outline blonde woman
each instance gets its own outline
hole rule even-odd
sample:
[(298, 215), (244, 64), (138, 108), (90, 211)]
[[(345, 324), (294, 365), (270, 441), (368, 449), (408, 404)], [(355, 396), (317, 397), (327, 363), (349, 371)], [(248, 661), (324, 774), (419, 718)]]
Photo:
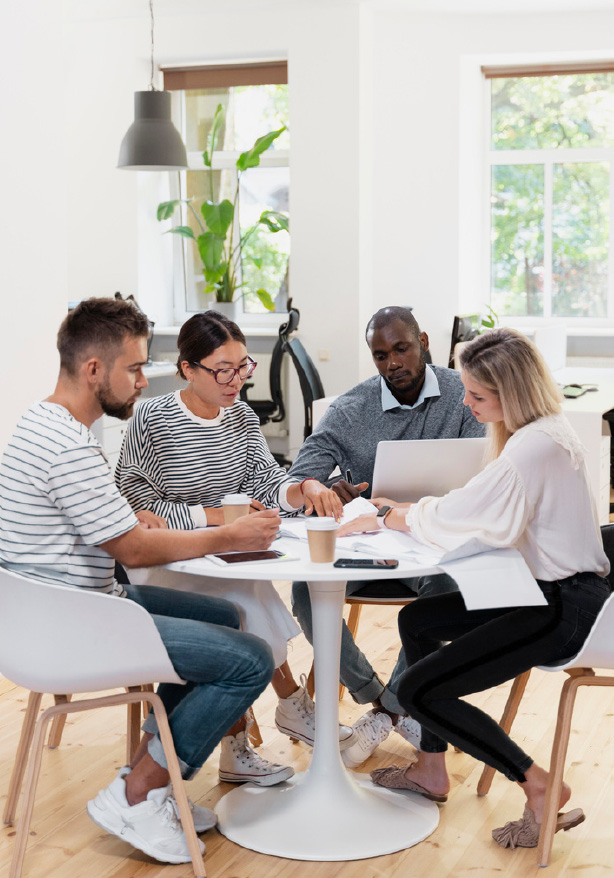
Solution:
[[(450, 786), (444, 757), (449, 742), (493, 767), (520, 786), (527, 800), (522, 818), (493, 831), (493, 837), (502, 847), (537, 846), (548, 775), (487, 715), (462, 698), (506, 681), (535, 666), (562, 660), (578, 652), (611, 588), (605, 578), (609, 571), (586, 474), (584, 450), (560, 409), (560, 394), (536, 348), (527, 338), (509, 328), (490, 331), (468, 344), (460, 356), (465, 399), (478, 421), (489, 424), (492, 458), (490, 464), (464, 487), (440, 498), (427, 497), (414, 504), (399, 505), (380, 498), (375, 505), (392, 505), (382, 524), (389, 529), (408, 532), (426, 544), (450, 550), (475, 537), (488, 547), (516, 547), (522, 554), (547, 600), (547, 606), (467, 611), (458, 592), (416, 601), (400, 613), (399, 626), (409, 668), (400, 681), (397, 697), (406, 710), (422, 724), (421, 753), (412, 766), (382, 768), (372, 772), (373, 781), (388, 788), (409, 789), (437, 802), (446, 801)], [(568, 829), (585, 820), (581, 809), (576, 809), (558, 816), (557, 829)], [(375, 516), (364, 516), (344, 528), (345, 533), (376, 529)], [(571, 789), (564, 784), (559, 804), (562, 809), (571, 797)]]

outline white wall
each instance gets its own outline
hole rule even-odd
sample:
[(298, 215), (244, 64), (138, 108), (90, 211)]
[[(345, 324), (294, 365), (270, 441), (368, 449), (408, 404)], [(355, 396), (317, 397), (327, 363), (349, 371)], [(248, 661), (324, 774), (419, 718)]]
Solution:
[(57, 366), (54, 333), (66, 310), (66, 280), (65, 173), (63, 79), (58, 50), (62, 38), (61, 0), (32, 0), (27, 4), (3, 1), (0, 7), (0, 79), (3, 84), (0, 94), (0, 189), (3, 206), (0, 217), (0, 293), (2, 305), (0, 320), (0, 377), (2, 385), (2, 420), (0, 426), (0, 451), (4, 446), (19, 416), (30, 403), (48, 394), (53, 388)]
[[(375, 112), (378, 133), (374, 162), (375, 186), (375, 255), (378, 296), (415, 307), (418, 320), (431, 337), (435, 362), (445, 363), (454, 314), (484, 305), (487, 293), (479, 262), (481, 255), (473, 246), (478, 237), (474, 234), (481, 219), (479, 204), (484, 195), (480, 150), (485, 142), (481, 127), (479, 56), (492, 62), (497, 53), (518, 59), (530, 52), (542, 57), (548, 53), (577, 57), (578, 53), (614, 55), (614, 12), (504, 15), (418, 14), (382, 0), (374, 17), (373, 37)], [(459, 155), (463, 152), (462, 175)]]
[[(311, 354), (329, 350), (330, 360), (318, 363), (327, 393), (336, 394), (373, 371), (363, 339), (364, 324), (374, 309), (387, 304), (411, 304), (432, 341), (435, 362), (445, 362), (453, 313), (484, 301), (477, 257), (463, 235), (479, 197), (479, 149), (471, 145), (481, 118), (475, 99), (477, 58), (487, 54), (613, 52), (614, 12), (504, 15), (413, 12), (402, 3), (289, 0), (230, 0), (223, 6), (210, 0), (156, 0), (156, 61), (164, 63), (288, 55), (291, 105), (292, 293), (302, 314), (301, 335)], [(147, 88), (149, 76), (149, 18), (146, 0), (0, 0), (0, 63), (4, 72), (0, 111), (3, 124), (1, 178), (4, 199), (1, 274), (4, 318), (0, 327), (0, 353), (5, 390), (2, 444), (23, 406), (50, 390), (55, 370), (54, 336), (67, 299), (136, 291), (157, 322), (168, 323), (169, 239), (161, 236), (151, 211), (166, 192), (166, 176), (116, 170), (118, 146), (133, 116), (133, 91)], [(460, 174), (459, 153), (462, 149), (471, 175)]]

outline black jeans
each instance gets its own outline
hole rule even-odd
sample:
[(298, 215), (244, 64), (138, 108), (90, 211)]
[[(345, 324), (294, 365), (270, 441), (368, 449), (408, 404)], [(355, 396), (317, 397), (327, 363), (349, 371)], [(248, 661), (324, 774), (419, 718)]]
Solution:
[[(609, 582), (593, 573), (581, 573), (557, 582), (537, 581), (548, 602), (548, 606), (467, 611), (459, 592), (422, 598), (404, 608), (399, 615), (399, 628), (409, 668), (399, 682), (398, 699), (408, 713), (422, 724), (421, 750), (432, 753), (445, 752), (448, 742), (495, 768), (512, 780), (524, 782), (524, 774), (533, 760), (517, 746), (491, 717), (461, 698), (467, 695), (496, 686), (535, 666), (561, 661), (576, 654), (583, 644), (601, 607), (610, 593)], [(451, 641), (442, 647), (440, 641)]]

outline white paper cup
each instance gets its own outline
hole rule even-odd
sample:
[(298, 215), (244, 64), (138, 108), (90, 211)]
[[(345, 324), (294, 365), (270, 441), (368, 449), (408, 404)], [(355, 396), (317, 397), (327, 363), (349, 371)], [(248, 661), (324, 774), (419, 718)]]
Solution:
[(315, 563), (330, 563), (334, 562), (336, 537), (339, 526), (338, 522), (332, 517), (316, 517), (307, 519), (306, 524), (311, 561)]
[(221, 502), (224, 514), (225, 524), (230, 524), (239, 518), (249, 514), (250, 506), (250, 496), (243, 494), (228, 494), (223, 497)]

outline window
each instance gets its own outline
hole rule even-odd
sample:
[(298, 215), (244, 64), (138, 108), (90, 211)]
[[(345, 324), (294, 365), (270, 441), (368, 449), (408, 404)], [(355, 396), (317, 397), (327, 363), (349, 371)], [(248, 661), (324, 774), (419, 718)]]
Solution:
[(614, 319), (613, 222), (614, 198), (614, 63), (543, 69), (482, 68), (490, 87), (490, 298), (492, 307), (500, 315), (539, 318)]
[[(164, 88), (174, 91), (174, 114), (188, 151), (189, 170), (178, 175), (172, 198), (191, 199), (197, 212), (204, 200), (220, 201), (226, 198), (233, 202), (237, 183), (236, 162), (240, 154), (251, 147), (257, 138), (288, 123), (287, 62), (164, 69)], [(288, 274), (290, 241), (288, 232), (282, 231), (273, 234), (260, 225), (242, 245), (240, 289), (244, 315), (263, 315), (268, 313), (255, 293), (256, 289), (264, 288), (272, 296), (277, 311), (285, 311), (289, 293)], [(260, 165), (242, 173), (233, 235), (235, 242), (250, 229), (265, 209), (289, 214), (289, 132), (285, 131), (260, 158)], [(177, 236), (175, 255), (175, 309), (179, 320), (207, 306), (212, 300), (203, 293), (205, 283), (198, 251), (193, 241)], [(202, 159), (216, 109), (221, 104), (224, 110), (224, 124), (218, 135), (216, 150), (212, 158), (213, 184)], [(199, 235), (197, 220), (189, 209), (182, 205), (181, 225), (190, 225), (195, 234)]]

